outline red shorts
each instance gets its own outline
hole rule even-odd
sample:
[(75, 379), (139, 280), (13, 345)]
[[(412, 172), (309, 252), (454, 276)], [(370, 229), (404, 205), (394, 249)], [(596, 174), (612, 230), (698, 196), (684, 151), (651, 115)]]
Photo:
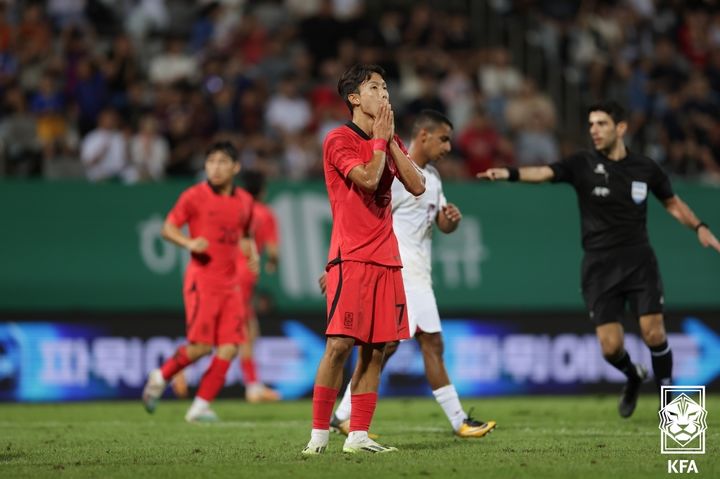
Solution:
[(383, 343), (410, 338), (404, 287), (400, 268), (383, 266), (352, 261), (344, 261), (331, 267), (327, 274), (327, 306), (328, 310), (326, 335), (339, 335), (352, 337), (362, 343)]
[(246, 310), (242, 293), (239, 289), (233, 290), (225, 290), (203, 286), (191, 278), (187, 278), (183, 293), (186, 315), (186, 334), (188, 342), (215, 345), (245, 343), (245, 334)]

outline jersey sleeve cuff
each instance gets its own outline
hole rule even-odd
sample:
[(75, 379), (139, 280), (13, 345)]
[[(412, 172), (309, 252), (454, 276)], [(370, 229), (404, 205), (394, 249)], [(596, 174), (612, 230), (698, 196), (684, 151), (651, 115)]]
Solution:
[(352, 170), (352, 169), (360, 165), (366, 164), (360, 159), (357, 160), (347, 165), (344, 171), (343, 170), (343, 175), (346, 179)]

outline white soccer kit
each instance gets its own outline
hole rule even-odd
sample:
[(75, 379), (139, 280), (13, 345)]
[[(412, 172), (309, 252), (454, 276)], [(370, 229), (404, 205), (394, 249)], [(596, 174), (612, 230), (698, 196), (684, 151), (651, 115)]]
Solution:
[(438, 212), (447, 202), (442, 190), (442, 185), (439, 173), (432, 165), (426, 165), (424, 172), (426, 181), (424, 193), (419, 198), (406, 191), (401, 182), (395, 178), (392, 188), (392, 206), (393, 226), (398, 242), (403, 265), (402, 275), (405, 288), (410, 332), (412, 337), (418, 329), (426, 333), (441, 332), (440, 318), (432, 286), (431, 267), (432, 233)]

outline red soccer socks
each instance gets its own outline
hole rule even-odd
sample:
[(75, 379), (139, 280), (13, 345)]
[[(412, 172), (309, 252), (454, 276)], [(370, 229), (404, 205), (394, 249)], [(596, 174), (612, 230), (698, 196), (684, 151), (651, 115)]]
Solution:
[(169, 381), (176, 374), (187, 366), (192, 363), (187, 354), (185, 346), (180, 346), (177, 350), (175, 354), (162, 365), (160, 369), (164, 380)]
[(243, 377), (243, 380), (246, 386), (252, 384), (257, 383), (258, 379), (256, 367), (256, 364), (253, 358), (241, 358), (240, 365)]
[(359, 431), (368, 431), (376, 408), (378, 395), (375, 391), (370, 393), (356, 394), (351, 394), (351, 405), (350, 428), (350, 432)]
[(329, 430), (331, 414), (339, 390), (316, 385), (313, 392), (313, 429), (320, 430)]
[(225, 360), (215, 356), (212, 361), (209, 367), (203, 376), (201, 380), (197, 394), (197, 396), (209, 402), (211, 402), (218, 394), (224, 385), (227, 371), (230, 365), (230, 361)]

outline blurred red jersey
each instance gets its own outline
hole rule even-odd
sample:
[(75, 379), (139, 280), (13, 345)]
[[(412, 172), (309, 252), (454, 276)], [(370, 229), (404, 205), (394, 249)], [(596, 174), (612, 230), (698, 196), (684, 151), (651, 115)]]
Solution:
[(253, 233), (258, 253), (262, 254), (268, 244), (277, 244), (279, 241), (279, 237), (277, 220), (274, 213), (270, 207), (263, 203), (257, 201), (254, 203), (253, 218), (251, 229)]
[[(372, 193), (365, 192), (352, 182), (348, 177), (349, 172), (356, 166), (370, 162), (373, 156), (372, 141), (355, 123), (349, 122), (345, 125), (331, 130), (323, 143), (323, 157), (325, 180), (332, 212), (333, 222), (328, 262), (338, 259), (398, 267), (402, 266), (397, 241), (394, 233), (391, 212), (391, 187), (393, 180), (398, 174), (394, 162), (389, 154), (377, 190)], [(407, 153), (400, 139), (396, 135), (395, 139), (403, 151)]]
[(184, 191), (167, 217), (168, 221), (179, 228), (188, 223), (191, 238), (204, 237), (208, 242), (208, 249), (202, 253), (193, 253), (186, 272), (186, 278), (191, 277), (205, 287), (224, 289), (231, 289), (237, 285), (238, 271), (237, 265), (239, 256), (243, 256), (238, 241), (249, 233), (252, 221), (254, 200), (250, 194), (238, 187), (234, 187), (230, 195), (217, 194), (209, 184), (205, 182), (191, 187)]
[[(251, 225), (251, 229), (255, 242), (258, 254), (262, 255), (265, 249), (268, 244), (277, 244), (279, 241), (279, 237), (277, 220), (274, 213), (270, 207), (263, 203), (256, 201), (253, 207), (253, 217)], [(240, 255), (238, 259), (238, 265), (242, 284), (248, 287), (253, 288), (258, 275), (247, 268), (247, 260), (244, 255)]]

